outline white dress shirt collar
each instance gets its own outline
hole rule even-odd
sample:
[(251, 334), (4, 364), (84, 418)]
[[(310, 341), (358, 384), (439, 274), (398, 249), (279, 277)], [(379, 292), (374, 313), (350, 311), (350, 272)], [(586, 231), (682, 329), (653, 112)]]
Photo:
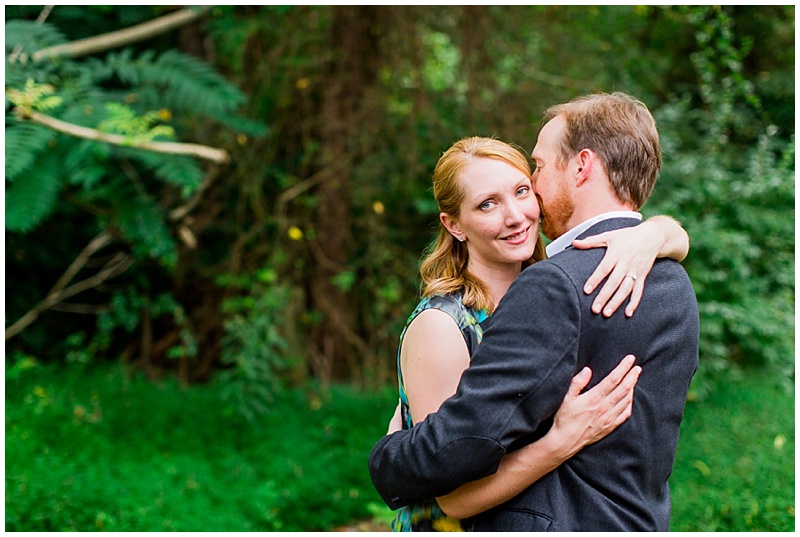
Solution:
[(601, 221), (613, 218), (633, 218), (642, 219), (642, 214), (634, 211), (613, 211), (598, 215), (583, 222), (565, 233), (546, 246), (547, 257), (551, 257), (561, 252), (571, 245), (572, 241), (585, 231), (595, 224)]

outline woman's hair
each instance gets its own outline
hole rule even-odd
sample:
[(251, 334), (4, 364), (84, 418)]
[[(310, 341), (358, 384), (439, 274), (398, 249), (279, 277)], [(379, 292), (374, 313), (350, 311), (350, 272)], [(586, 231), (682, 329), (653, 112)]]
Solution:
[[(420, 273), (422, 281), (421, 290), (423, 297), (461, 292), (464, 305), (475, 309), (493, 311), (495, 305), (488, 287), (477, 277), (471, 274), (468, 269), (469, 256), (467, 246), (451, 235), (440, 222), (438, 236), (421, 262)], [(439, 160), (433, 174), (433, 191), (440, 211), (458, 219), (464, 192), (460, 179), (461, 172), (476, 158), (486, 158), (505, 162), (530, 177), (531, 173), (529, 161), (521, 148), (492, 138), (470, 137), (458, 141), (445, 152)], [(533, 257), (523, 263), (523, 268), (546, 257), (543, 239), (538, 235)]]
[(631, 203), (635, 209), (641, 208), (653, 190), (662, 162), (661, 148), (655, 121), (646, 106), (640, 101), (622, 92), (616, 92), (609, 94), (601, 93), (579, 97), (567, 103), (554, 106), (545, 111), (544, 122), (563, 115), (566, 124), (560, 150), (560, 165), (585, 148), (591, 149), (600, 156), (615, 194), (620, 201)]

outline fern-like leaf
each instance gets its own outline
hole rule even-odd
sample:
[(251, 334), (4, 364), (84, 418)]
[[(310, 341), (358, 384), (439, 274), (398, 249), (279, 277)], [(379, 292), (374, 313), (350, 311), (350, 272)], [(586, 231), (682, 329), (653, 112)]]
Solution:
[(52, 211), (55, 205), (61, 185), (60, 176), (61, 170), (60, 161), (56, 158), (46, 154), (38, 158), (33, 166), (29, 167), (24, 175), (18, 177), (15, 182), (7, 186), (5, 194), (5, 230), (23, 233), (30, 231), (46, 218)]
[(168, 155), (132, 148), (120, 148), (118, 152), (140, 162), (152, 171), (161, 180), (167, 183), (181, 188), (182, 192), (185, 197), (194, 192), (201, 184), (203, 180), (203, 171), (194, 159), (185, 156), (175, 155)]
[(61, 32), (53, 26), (47, 23), (38, 23), (34, 21), (22, 20), (8, 20), (5, 25), (5, 47), (7, 52), (12, 50), (21, 45), (24, 52), (28, 54), (44, 48), (64, 43), (67, 41)]
[(105, 144), (88, 141), (80, 141), (73, 145), (65, 160), (65, 170), (70, 184), (81, 185), (87, 192), (92, 189), (111, 173), (108, 164), (109, 147)]
[(142, 70), (142, 82), (152, 82), (167, 89), (163, 96), (169, 101), (166, 106), (177, 109), (190, 106), (195, 110), (213, 117), (232, 113), (244, 103), (245, 99), (241, 91), (213, 69), (210, 65), (178, 51), (172, 50), (164, 53), (154, 62), (152, 71)]
[[(157, 58), (149, 51), (133, 59), (130, 50), (121, 52), (109, 55), (107, 61), (115, 70), (120, 80), (127, 84), (138, 85), (142, 88), (151, 87), (157, 88), (158, 106), (178, 111), (186, 111), (196, 115), (212, 118), (226, 124), (236, 114), (236, 110), (246, 101), (241, 91), (218, 73), (209, 65), (197, 59), (174, 50), (167, 51)], [(262, 125), (240, 118), (239, 124), (255, 132), (263, 132)]]
[(50, 129), (30, 122), (19, 122), (5, 129), (5, 173), (7, 181), (12, 181), (31, 166), (57, 134)]
[(132, 243), (134, 252), (141, 256), (155, 259), (171, 267), (177, 262), (176, 244), (165, 222), (165, 215), (154, 200), (148, 195), (137, 194), (133, 189), (122, 185), (118, 185), (113, 194), (114, 206), (116, 217), (116, 224), (123, 236)]

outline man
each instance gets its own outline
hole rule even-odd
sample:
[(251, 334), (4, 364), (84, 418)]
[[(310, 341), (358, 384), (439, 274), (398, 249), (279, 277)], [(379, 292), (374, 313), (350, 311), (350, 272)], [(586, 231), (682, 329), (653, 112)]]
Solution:
[[(622, 93), (586, 96), (549, 109), (532, 156), (537, 167), (533, 176), (534, 188), (542, 209), (542, 231), (553, 240), (548, 249), (549, 258), (524, 270), (497, 307), (455, 395), (417, 426), (380, 439), (370, 455), (370, 471), (376, 488), (390, 507), (397, 508), (412, 501), (444, 495), (465, 483), (494, 473), (503, 455), (544, 435), (575, 374), (587, 364), (598, 381), (611, 371), (622, 356), (633, 353), (642, 369), (635, 391), (631, 418), (604, 439), (587, 447), (512, 500), (478, 515), (464, 525), (478, 531), (668, 531), (671, 500), (667, 481), (671, 472), (688, 388), (698, 361), (699, 320), (696, 300), (689, 279), (679, 262), (658, 259), (649, 275), (638, 310), (631, 318), (620, 312), (608, 317), (590, 311), (595, 293), (585, 295), (582, 286), (602, 258), (603, 249), (580, 250), (570, 247), (572, 240), (641, 223), (639, 210), (651, 192), (662, 162), (655, 122), (644, 104)], [(631, 273), (623, 285), (631, 285), (637, 276)]]

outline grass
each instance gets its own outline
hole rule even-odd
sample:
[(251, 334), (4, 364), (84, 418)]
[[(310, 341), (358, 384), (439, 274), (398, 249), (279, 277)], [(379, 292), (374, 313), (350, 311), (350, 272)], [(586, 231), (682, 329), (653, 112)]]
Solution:
[[(212, 385), (181, 389), (173, 382), (153, 384), (137, 377), (128, 378), (118, 366), (99, 366), (81, 370), (38, 366), (6, 370), (6, 531), (318, 531), (339, 528), (354, 521), (372, 519), (369, 529), (388, 528), (392, 515), (372, 487), (367, 470), (367, 458), (374, 441), (383, 433), (396, 396), (391, 390), (378, 394), (365, 394), (348, 387), (283, 391), (257, 427), (251, 427), (220, 403), (221, 386)], [(688, 405), (671, 485), (673, 493), (672, 531), (794, 531), (794, 400), (766, 373), (732, 374), (705, 401)]]
[(794, 394), (787, 391), (773, 372), (733, 370), (717, 384), (715, 392), (702, 403), (688, 403), (682, 427), (675, 467), (670, 481), (673, 504), (671, 527), (672, 531), (795, 531), (795, 415)]
[(380, 499), (372, 487), (367, 470), (367, 456), (374, 441), (382, 434), (391, 412), (389, 394), (368, 396), (340, 386), (326, 394), (314, 389), (285, 391), (256, 429), (220, 405), (220, 386), (205, 386), (182, 390), (173, 383), (151, 384), (140, 378), (127, 379), (117, 367), (98, 367), (81, 372), (38, 367), (6, 378), (6, 531), (283, 531), (324, 530), (353, 520), (371, 517)]

